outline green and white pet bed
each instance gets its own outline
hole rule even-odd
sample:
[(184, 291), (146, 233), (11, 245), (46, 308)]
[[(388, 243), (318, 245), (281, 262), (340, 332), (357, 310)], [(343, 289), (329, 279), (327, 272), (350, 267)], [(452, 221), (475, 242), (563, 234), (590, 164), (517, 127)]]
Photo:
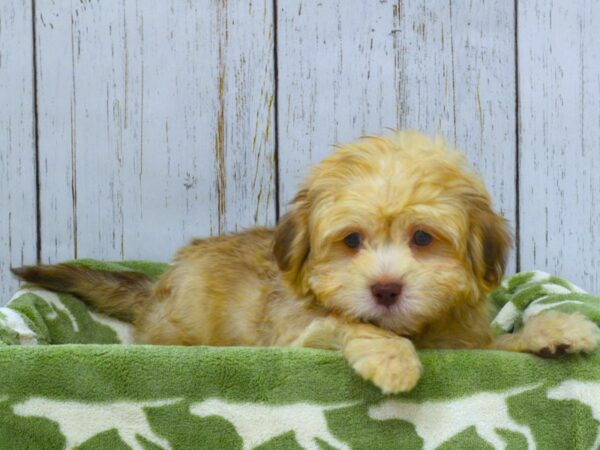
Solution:
[[(0, 449), (245, 449), (534, 449), (598, 449), (600, 445), (600, 352), (585, 356), (569, 356), (549, 361), (531, 355), (491, 351), (421, 351), (425, 374), (415, 390), (407, 395), (383, 396), (376, 387), (356, 376), (338, 353), (311, 349), (176, 347), (131, 345), (130, 326), (89, 310), (74, 297), (33, 288), (23, 288), (0, 311)], [(518, 328), (530, 317), (541, 310), (580, 311), (600, 324), (600, 300), (563, 280), (538, 272), (527, 272), (509, 278), (492, 296), (499, 309), (494, 325), (507, 332)], [(137, 270), (157, 277), (166, 265), (146, 262), (110, 263), (78, 261), (82, 264), (113, 270)]]

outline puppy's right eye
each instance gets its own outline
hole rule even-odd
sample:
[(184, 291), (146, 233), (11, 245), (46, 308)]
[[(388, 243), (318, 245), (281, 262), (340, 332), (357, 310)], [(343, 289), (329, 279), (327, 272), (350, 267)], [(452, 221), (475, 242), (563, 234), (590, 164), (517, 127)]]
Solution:
[(356, 249), (360, 246), (362, 242), (362, 238), (361, 234), (357, 232), (353, 232), (344, 238), (344, 242), (346, 246), (352, 249)]

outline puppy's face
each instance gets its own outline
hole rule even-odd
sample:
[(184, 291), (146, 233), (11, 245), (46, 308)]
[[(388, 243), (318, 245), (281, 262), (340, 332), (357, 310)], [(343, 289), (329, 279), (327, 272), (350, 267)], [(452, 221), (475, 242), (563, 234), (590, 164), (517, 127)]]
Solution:
[(276, 231), (275, 255), (286, 279), (300, 295), (311, 295), (326, 308), (353, 319), (370, 322), (404, 335), (419, 333), (428, 324), (463, 304), (483, 301), (483, 294), (497, 285), (501, 279), (510, 242), (510, 237), (505, 221), (492, 210), (489, 197), (481, 181), (466, 165), (460, 153), (446, 151), (442, 144), (413, 133), (400, 133), (388, 138), (368, 138), (340, 149), (316, 167), (293, 202), (290, 212), (283, 217)]

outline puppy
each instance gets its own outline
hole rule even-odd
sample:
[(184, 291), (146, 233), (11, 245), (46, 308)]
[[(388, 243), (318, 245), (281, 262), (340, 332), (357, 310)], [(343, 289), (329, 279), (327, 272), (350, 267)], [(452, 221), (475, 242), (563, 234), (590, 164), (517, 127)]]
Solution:
[(490, 330), (490, 311), (487, 294), (501, 282), (511, 240), (507, 222), (492, 209), (491, 201), (482, 181), (467, 165), (462, 155), (446, 149), (443, 142), (415, 133), (397, 133), (387, 137), (367, 137), (351, 145), (344, 146), (315, 166), (275, 229), (260, 228), (233, 235), (195, 240), (176, 254), (172, 267), (155, 283), (139, 273), (113, 273), (66, 265), (24, 267), (12, 270), (20, 279), (51, 289), (73, 293), (97, 309), (134, 323), (139, 343), (176, 345), (251, 346), (296, 346), (340, 350), (355, 371), (388, 394), (413, 389), (423, 371), (415, 348), (488, 348), (553, 355), (562, 353), (589, 352), (597, 346), (596, 325), (582, 316), (545, 311), (530, 320), (520, 332), (493, 339)]

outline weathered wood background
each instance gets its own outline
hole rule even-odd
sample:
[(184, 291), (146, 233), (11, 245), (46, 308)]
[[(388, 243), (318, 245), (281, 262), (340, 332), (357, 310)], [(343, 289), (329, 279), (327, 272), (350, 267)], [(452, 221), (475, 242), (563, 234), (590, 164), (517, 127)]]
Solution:
[(17, 286), (8, 273), (8, 266), (80, 257), (166, 259), (192, 236), (216, 234), (258, 224), (273, 224), (293, 193), (307, 167), (331, 151), (331, 145), (393, 128), (416, 128), (442, 134), (465, 151), (488, 182), (499, 209), (512, 223), (518, 240), (509, 269), (542, 269), (567, 277), (588, 290), (600, 292), (600, 2), (594, 0), (526, 1), (458, 0), (271, 0), (247, 1), (121, 0), (1, 0), (0, 11), (0, 304)]

